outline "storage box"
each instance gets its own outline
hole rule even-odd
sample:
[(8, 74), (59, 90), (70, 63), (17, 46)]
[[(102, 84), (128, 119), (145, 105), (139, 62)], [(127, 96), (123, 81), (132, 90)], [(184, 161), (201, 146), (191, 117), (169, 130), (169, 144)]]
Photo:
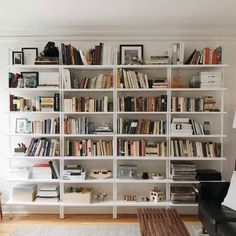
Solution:
[(137, 165), (132, 164), (129, 164), (125, 165), (119, 165), (119, 178), (122, 179), (136, 179), (137, 177)]
[(91, 190), (84, 190), (81, 192), (77, 192), (79, 193), (75, 192), (70, 193), (68, 192), (64, 193), (64, 195), (63, 202), (68, 203), (86, 204), (91, 204), (91, 198), (92, 194)]

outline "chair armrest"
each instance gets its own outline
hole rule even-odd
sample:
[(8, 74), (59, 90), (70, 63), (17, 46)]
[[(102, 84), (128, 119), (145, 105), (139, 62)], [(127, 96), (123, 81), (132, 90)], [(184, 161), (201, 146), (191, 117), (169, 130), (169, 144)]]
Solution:
[(200, 182), (198, 186), (198, 200), (201, 201), (206, 201), (219, 202), (219, 203), (223, 202), (228, 190), (230, 182)]

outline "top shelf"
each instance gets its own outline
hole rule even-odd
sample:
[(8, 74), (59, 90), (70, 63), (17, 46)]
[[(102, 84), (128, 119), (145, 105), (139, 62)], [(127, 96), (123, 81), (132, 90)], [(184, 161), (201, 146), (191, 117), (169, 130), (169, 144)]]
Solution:
[(219, 64), (199, 65), (171, 65), (167, 64), (169, 65), (15, 65), (9, 66), (6, 68), (11, 69), (117, 69), (121, 68), (134, 69), (166, 69), (170, 68), (177, 69), (186, 68), (184, 69), (199, 68), (221, 68), (229, 66), (226, 64)]

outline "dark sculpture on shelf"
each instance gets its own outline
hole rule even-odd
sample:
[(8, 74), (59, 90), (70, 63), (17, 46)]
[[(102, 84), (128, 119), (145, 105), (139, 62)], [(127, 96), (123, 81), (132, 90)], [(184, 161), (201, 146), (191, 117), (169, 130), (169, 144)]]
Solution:
[(55, 43), (53, 42), (48, 42), (44, 48), (43, 55), (43, 56), (48, 57), (59, 57), (59, 52), (58, 47), (55, 47)]

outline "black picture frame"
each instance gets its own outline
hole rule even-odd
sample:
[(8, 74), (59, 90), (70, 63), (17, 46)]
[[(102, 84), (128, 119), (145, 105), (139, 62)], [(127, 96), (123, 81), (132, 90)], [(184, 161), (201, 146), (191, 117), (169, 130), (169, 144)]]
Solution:
[(37, 87), (39, 84), (39, 73), (37, 72), (33, 72), (29, 71), (31, 72), (21, 72), (21, 78), (23, 79), (24, 87), (25, 88), (37, 88)]
[(27, 119), (25, 118), (16, 118), (16, 120), (15, 133), (26, 133)]
[(142, 44), (123, 44), (121, 45), (120, 46), (120, 64), (125, 65), (139, 64), (143, 64), (143, 48), (144, 48)]
[(22, 65), (23, 63), (23, 52), (21, 51), (13, 51), (12, 54), (12, 65)]
[(23, 64), (26, 65), (33, 65), (35, 64), (35, 60), (38, 56), (38, 48), (28, 47), (24, 48), (22, 48), (23, 58)]

